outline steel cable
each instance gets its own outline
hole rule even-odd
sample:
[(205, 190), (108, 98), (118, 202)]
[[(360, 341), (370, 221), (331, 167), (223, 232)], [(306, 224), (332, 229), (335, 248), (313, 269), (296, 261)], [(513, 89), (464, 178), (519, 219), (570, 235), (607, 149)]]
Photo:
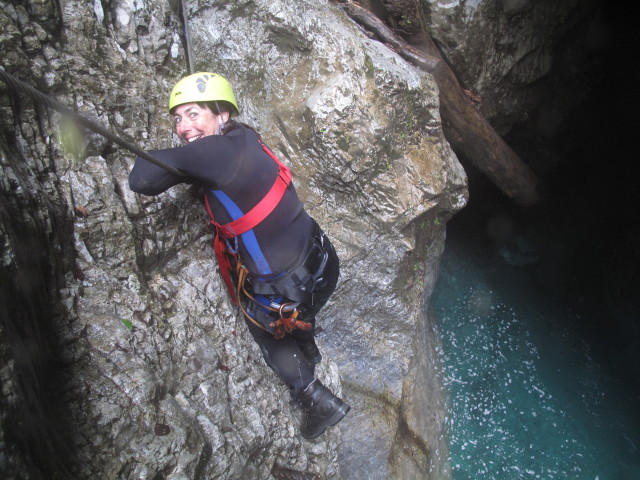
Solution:
[(5, 71), (3, 67), (0, 67), (0, 78), (12, 89), (26, 93), (34, 99), (42, 104), (72, 118), (79, 124), (99, 134), (122, 147), (177, 176), (186, 177), (185, 173), (171, 166), (167, 165), (137, 146), (127, 141), (116, 135), (103, 126), (86, 118), (50, 97)]

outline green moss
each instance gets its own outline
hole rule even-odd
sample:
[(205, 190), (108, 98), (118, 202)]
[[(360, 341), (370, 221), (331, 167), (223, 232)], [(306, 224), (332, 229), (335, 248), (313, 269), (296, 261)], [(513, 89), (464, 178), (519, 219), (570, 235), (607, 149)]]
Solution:
[(130, 330), (134, 329), (133, 328), (133, 325), (131, 321), (127, 319), (122, 318), (121, 321), (126, 328)]
[(57, 131), (57, 142), (61, 147), (64, 153), (65, 157), (72, 161), (78, 161), (83, 158), (86, 145), (83, 134), (78, 126), (73, 121), (66, 119), (61, 122)]

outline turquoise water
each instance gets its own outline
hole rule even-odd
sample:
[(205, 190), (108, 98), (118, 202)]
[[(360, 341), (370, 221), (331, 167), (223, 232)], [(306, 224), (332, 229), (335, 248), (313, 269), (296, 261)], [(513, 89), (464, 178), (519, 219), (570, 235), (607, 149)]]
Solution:
[(441, 356), (445, 384), (449, 394), (447, 423), (454, 480), (514, 479), (640, 480), (640, 416), (638, 396), (625, 380), (624, 372), (611, 367), (612, 363), (603, 358), (591, 332), (584, 330), (589, 312), (578, 312), (574, 306), (556, 301), (537, 289), (525, 269), (508, 265), (497, 252), (472, 250), (459, 239), (449, 238), (431, 304), (442, 340)]

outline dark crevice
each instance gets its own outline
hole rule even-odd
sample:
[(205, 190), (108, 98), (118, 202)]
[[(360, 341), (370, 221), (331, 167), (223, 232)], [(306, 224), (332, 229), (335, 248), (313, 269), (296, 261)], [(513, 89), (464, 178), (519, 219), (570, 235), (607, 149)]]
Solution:
[(47, 198), (46, 194), (34, 192), (21, 171), (27, 161), (14, 149), (3, 142), (2, 148), (13, 168), (15, 191), (0, 190), (0, 232), (3, 238), (3, 255), (11, 261), (0, 264), (0, 276), (2, 283), (0, 290), (0, 349), (3, 365), (12, 365), (12, 377), (2, 390), (11, 393), (0, 396), (2, 429), (5, 433), (3, 457), (13, 460), (20, 459), (20, 464), (7, 465), (4, 473), (15, 478), (50, 479), (74, 478), (72, 472), (76, 457), (71, 438), (74, 432), (66, 396), (69, 390), (70, 369), (63, 359), (57, 324), (65, 320), (59, 292), (65, 283), (65, 275), (72, 267), (73, 255), (68, 246), (72, 244), (72, 224), (63, 205)]
[(191, 49), (191, 41), (189, 31), (187, 8), (183, 0), (177, 0), (177, 13), (182, 27), (180, 32), (180, 36), (185, 54), (187, 71), (191, 73), (193, 72), (193, 61)]

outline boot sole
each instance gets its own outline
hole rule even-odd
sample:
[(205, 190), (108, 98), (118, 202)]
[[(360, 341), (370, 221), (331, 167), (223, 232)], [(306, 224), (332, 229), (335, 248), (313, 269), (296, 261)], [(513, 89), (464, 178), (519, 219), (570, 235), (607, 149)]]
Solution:
[(318, 437), (323, 434), (326, 430), (328, 428), (335, 425), (344, 418), (349, 411), (350, 410), (350, 406), (346, 404), (341, 405), (327, 421), (323, 423), (322, 429), (317, 433), (310, 435), (306, 435), (302, 433), (303, 438), (310, 440)]

